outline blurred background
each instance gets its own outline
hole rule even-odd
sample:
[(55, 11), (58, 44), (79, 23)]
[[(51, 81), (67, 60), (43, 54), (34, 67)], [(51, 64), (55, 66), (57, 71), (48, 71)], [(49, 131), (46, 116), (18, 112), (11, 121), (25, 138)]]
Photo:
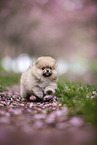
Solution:
[(38, 57), (42, 55), (47, 55), (54, 57), (57, 61), (59, 71), (59, 75), (62, 79), (66, 80), (75, 81), (93, 84), (97, 84), (97, 1), (95, 0), (36, 0), (0, 0), (0, 71), (4, 70), (8, 72), (22, 73), (27, 69), (32, 62)]

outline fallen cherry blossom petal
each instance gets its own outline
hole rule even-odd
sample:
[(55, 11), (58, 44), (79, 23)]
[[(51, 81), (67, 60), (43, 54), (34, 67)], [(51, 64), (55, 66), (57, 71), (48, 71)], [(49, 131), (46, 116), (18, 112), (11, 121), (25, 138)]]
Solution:
[(70, 122), (69, 120), (70, 124), (71, 124), (75, 126), (82, 126), (83, 125), (83, 121), (79, 118), (78, 117), (75, 117), (71, 118)]

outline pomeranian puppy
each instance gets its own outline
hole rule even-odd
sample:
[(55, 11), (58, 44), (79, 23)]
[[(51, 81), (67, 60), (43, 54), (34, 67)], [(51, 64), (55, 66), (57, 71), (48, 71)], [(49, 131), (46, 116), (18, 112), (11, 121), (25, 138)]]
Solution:
[(37, 98), (38, 99), (42, 100), (44, 98), (50, 99), (54, 97), (55, 91), (57, 88), (58, 73), (56, 61), (55, 59), (51, 57), (46, 57), (46, 56), (44, 57), (39, 57), (33, 64), (33, 65), (28, 68), (22, 75), (20, 81), (20, 94), (22, 98), (29, 100), (31, 95), (32, 96), (33, 96)]

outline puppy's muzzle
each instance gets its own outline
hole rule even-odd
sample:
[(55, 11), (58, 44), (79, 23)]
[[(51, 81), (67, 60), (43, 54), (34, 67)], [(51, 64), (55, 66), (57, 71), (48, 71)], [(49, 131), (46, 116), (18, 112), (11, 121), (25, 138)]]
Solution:
[(44, 77), (48, 77), (52, 75), (52, 73), (50, 69), (48, 69), (44, 71), (43, 74)]

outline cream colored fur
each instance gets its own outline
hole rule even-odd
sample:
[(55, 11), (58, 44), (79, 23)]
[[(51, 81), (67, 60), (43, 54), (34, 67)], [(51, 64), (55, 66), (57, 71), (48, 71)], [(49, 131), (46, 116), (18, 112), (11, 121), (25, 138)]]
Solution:
[[(54, 59), (50, 57), (39, 57), (33, 64), (33, 65), (26, 70), (22, 75), (20, 81), (20, 96), (21, 94), (22, 98), (26, 98), (29, 95), (33, 95), (41, 99), (46, 95), (48, 95), (49, 90), (51, 93), (51, 95), (54, 95), (55, 93), (56, 88), (57, 90), (57, 86), (58, 72), (57, 67), (55, 59)], [(51, 68), (52, 75), (48, 77), (44, 77), (43, 75), (43, 71), (42, 68), (44, 67)]]

